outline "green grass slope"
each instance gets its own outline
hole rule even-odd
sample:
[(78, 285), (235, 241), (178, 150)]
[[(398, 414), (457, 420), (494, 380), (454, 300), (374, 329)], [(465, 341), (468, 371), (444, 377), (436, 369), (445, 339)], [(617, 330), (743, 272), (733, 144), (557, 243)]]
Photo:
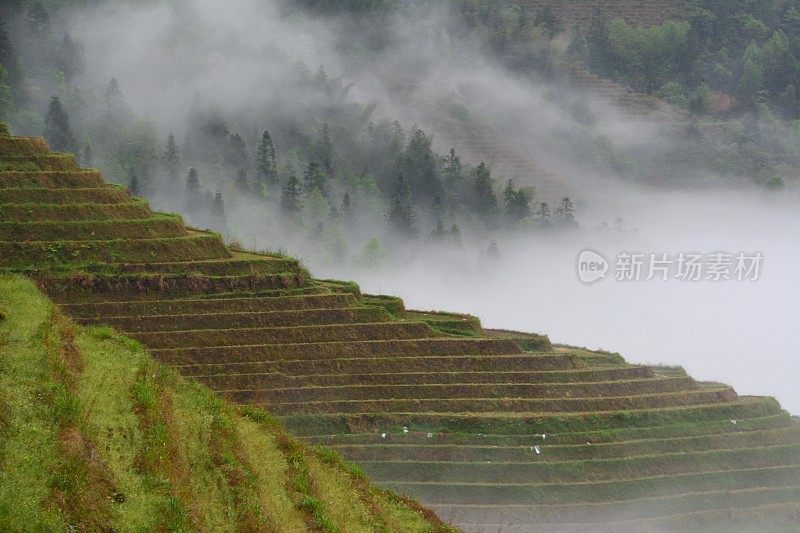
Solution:
[(0, 530), (145, 531), (442, 531), (448, 529), (415, 504), (369, 484), (360, 469), (345, 463), (330, 449), (308, 447), (289, 436), (275, 419), (261, 409), (233, 407), (196, 382), (190, 382), (152, 359), (140, 344), (105, 327), (77, 327), (27, 279), (16, 276), (1, 276), (0, 281), (0, 479)]
[[(476, 318), (452, 313), (407, 311), (399, 298), (362, 294), (355, 283), (312, 279), (295, 259), (225, 249), (217, 235), (185, 228), (179, 219), (152, 213), (146, 202), (121, 196), (116, 203), (80, 203), (93, 196), (107, 196), (108, 189), (95, 172), (78, 169), (70, 157), (50, 154), (39, 140), (8, 137), (0, 144), (0, 248), (0, 269), (31, 275), (63, 313), (98, 336), (110, 325), (148, 348), (153, 358), (242, 407), (234, 408), (165, 370), (153, 371), (134, 356), (123, 358), (125, 383), (105, 385), (100, 377), (87, 391), (122, 390), (143, 436), (143, 452), (124, 452), (148, 498), (158, 498), (161, 524), (206, 523), (244, 529), (261, 515), (256, 502), (291, 501), (307, 525), (325, 528), (331, 520), (344, 531), (358, 530), (365, 516), (383, 516), (371, 528), (401, 530), (407, 526), (373, 510), (374, 500), (318, 492), (323, 486), (366, 487), (362, 479), (332, 468), (329, 454), (310, 453), (267, 423), (273, 437), (251, 438), (263, 424), (253, 409), (264, 409), (278, 417), (287, 430), (309, 444), (325, 444), (358, 464), (376, 484), (418, 499), (447, 520), (471, 531), (528, 531), (542, 526), (562, 530), (790, 530), (800, 523), (800, 424), (772, 398), (740, 396), (725, 384), (697, 382), (680, 369), (630, 365), (618, 354), (552, 345), (544, 335), (484, 329)], [(273, 457), (291, 483), (285, 496), (263, 495), (256, 486), (270, 474), (262, 458)], [(110, 434), (102, 429), (83, 433), (95, 439), (128, 439), (131, 433)], [(93, 414), (100, 399), (78, 403)], [(12, 389), (2, 388), (4, 401), (15, 398)], [(68, 414), (73, 396), (64, 395), (64, 408)]]

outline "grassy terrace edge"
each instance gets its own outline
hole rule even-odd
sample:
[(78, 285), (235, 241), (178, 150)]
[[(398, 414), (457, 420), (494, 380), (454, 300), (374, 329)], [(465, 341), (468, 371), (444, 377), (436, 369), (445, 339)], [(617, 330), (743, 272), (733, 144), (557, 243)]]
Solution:
[(0, 368), (0, 460), (4, 466), (0, 481), (0, 530), (15, 530), (22, 524), (34, 529), (61, 529), (134, 531), (148, 529), (238, 531), (371, 531), (375, 528), (396, 531), (442, 532), (453, 531), (430, 512), (410, 500), (370, 485), (362, 472), (327, 448), (306, 446), (288, 435), (276, 419), (262, 410), (228, 404), (203, 386), (179, 376), (175, 371), (155, 362), (141, 345), (107, 327), (77, 327), (25, 277), (4, 274), (0, 278), (0, 354), (4, 363)]

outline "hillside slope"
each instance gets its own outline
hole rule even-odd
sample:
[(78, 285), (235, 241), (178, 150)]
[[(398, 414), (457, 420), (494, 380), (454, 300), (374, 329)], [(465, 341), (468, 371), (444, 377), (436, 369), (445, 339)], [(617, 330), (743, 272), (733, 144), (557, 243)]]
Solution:
[(32, 530), (133, 531), (172, 530), (245, 531), (431, 531), (447, 529), (413, 503), (370, 486), (359, 469), (345, 464), (330, 449), (310, 449), (287, 435), (276, 420), (260, 409), (234, 408), (197, 383), (190, 382), (153, 360), (139, 344), (105, 327), (77, 328), (25, 278), (4, 276), (0, 278), (0, 392), (0, 464), (0, 530)]
[(378, 483), (415, 497), (465, 529), (521, 531), (542, 525), (577, 530), (783, 528), (796, 525), (800, 508), (800, 425), (773, 398), (741, 397), (725, 384), (697, 382), (678, 368), (653, 368), (628, 364), (618, 355), (550, 345), (545, 338), (522, 333), (485, 331), (472, 316), (407, 312), (398, 298), (362, 295), (355, 284), (311, 279), (294, 259), (227, 250), (216, 235), (184, 228), (179, 218), (153, 214), (145, 203), (105, 185), (97, 172), (77, 169), (71, 157), (50, 154), (40, 141), (0, 136), (0, 269), (31, 273), (65, 313), (83, 325), (111, 325), (147, 346), (157, 360), (169, 364), (237, 404), (267, 407), (295, 434), (312, 443), (326, 443), (360, 465)]
[(668, 20), (685, 18), (686, 12), (686, 0), (522, 0), (518, 4), (525, 9), (534, 17), (543, 15), (547, 9), (565, 28), (571, 28), (575, 25), (579, 25), (583, 30), (587, 30), (591, 23), (595, 10), (600, 9), (609, 20), (622, 19), (634, 26), (644, 27), (656, 25)]

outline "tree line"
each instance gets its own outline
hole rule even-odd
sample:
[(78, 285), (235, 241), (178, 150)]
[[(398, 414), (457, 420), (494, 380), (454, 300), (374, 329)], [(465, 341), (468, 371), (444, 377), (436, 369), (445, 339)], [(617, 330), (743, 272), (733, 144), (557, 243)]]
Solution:
[(80, 43), (60, 31), (58, 21), (39, 1), (22, 4), (0, 23), (0, 116), (21, 133), (43, 135), (54, 150), (76, 152), (82, 165), (101, 168), (109, 178), (128, 187), (132, 193), (156, 200), (159, 206), (187, 213), (192, 224), (228, 231), (232, 212), (245, 205), (258, 205), (287, 232), (323, 244), (336, 254), (350, 242), (363, 243), (365, 252), (377, 248), (373, 238), (460, 244), (465, 236), (490, 242), (495, 234), (514, 231), (553, 231), (577, 226), (572, 203), (567, 197), (553, 211), (537, 197), (535, 187), (516, 185), (526, 176), (498, 179), (486, 164), (469, 165), (453, 149), (443, 156), (433, 149), (431, 136), (416, 126), (406, 129), (391, 119), (373, 117), (373, 108), (353, 102), (343, 81), (329, 76), (322, 67), (314, 71), (297, 64), (287, 85), (310, 102), (286, 112), (281, 105), (263, 106), (245, 119), (226, 117), (196, 94), (183, 120), (170, 131), (160, 131), (149, 119), (135, 115), (126, 101), (123, 88), (115, 78), (98, 87), (95, 80), (85, 80), (86, 60)]

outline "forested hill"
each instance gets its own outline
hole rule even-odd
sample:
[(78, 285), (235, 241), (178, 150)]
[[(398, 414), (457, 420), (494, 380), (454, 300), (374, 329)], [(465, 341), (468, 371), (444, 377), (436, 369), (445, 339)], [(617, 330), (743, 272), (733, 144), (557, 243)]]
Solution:
[[(495, 254), (498, 242), (519, 236), (534, 239), (560, 238), (626, 218), (613, 201), (597, 207), (595, 180), (667, 188), (736, 187), (777, 191), (800, 184), (800, 118), (797, 98), (800, 14), (795, 0), (758, 2), (697, 0), (666, 4), (656, 14), (650, 2), (515, 2), (511, 0), (264, 2), (267, 12), (245, 18), (260, 22), (247, 30), (218, 25), (213, 10), (167, 10), (170, 23), (148, 42), (158, 43), (159, 53), (142, 53), (86, 28), (84, 19), (99, 20), (102, 27), (148, 20), (146, 9), (171, 3), (17, 1), (4, 3), (0, 28), (0, 116), (22, 135), (43, 135), (54, 149), (76, 152), (82, 164), (101, 168), (110, 180), (152, 200), (159, 208), (186, 214), (191, 223), (264, 246), (277, 246), (329, 266), (373, 268), (414, 249), (467, 253), (474, 261)], [(173, 78), (178, 57), (191, 62), (210, 79)], [(327, 51), (298, 63), (307, 40)], [(164, 80), (158, 95), (142, 96), (153, 87), (142, 79)], [(109, 65), (107, 49), (128, 58)], [(191, 41), (202, 54), (184, 56)], [(210, 91), (211, 83), (223, 83), (224, 90)]]

